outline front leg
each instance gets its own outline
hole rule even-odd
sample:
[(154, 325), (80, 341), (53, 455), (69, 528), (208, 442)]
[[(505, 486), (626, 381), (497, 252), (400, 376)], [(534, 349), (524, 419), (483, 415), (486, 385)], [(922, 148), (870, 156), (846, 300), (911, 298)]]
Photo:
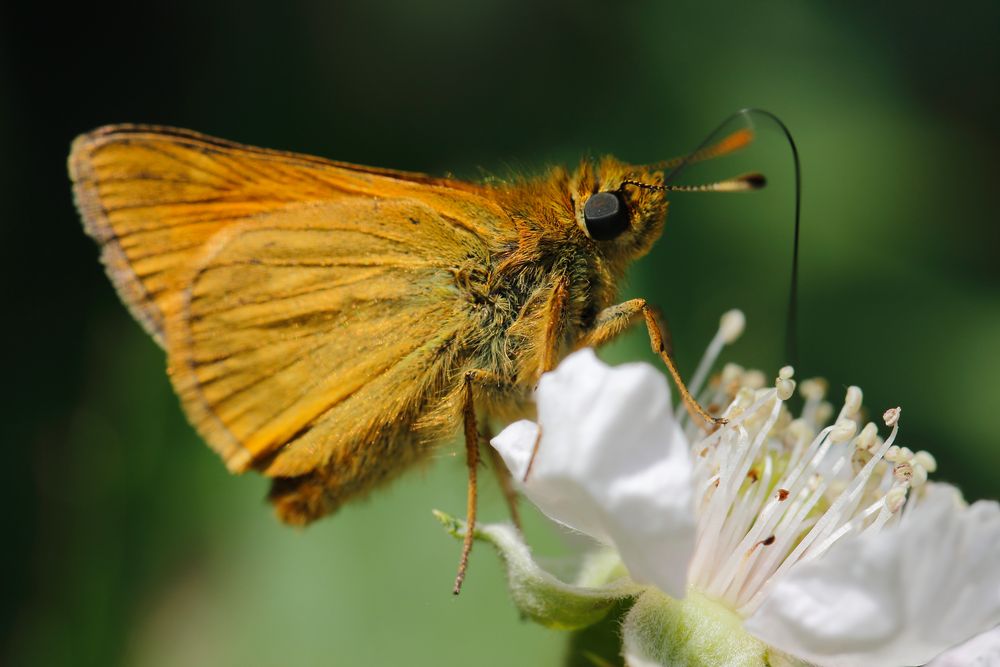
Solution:
[(625, 331), (641, 317), (645, 322), (652, 349), (664, 362), (676, 385), (689, 412), (695, 413), (707, 422), (718, 425), (725, 424), (727, 420), (711, 416), (696, 400), (689, 392), (677, 369), (667, 343), (656, 310), (648, 304), (645, 299), (637, 298), (606, 308), (598, 314), (594, 327), (579, 343), (578, 347), (597, 347), (613, 339)]
[(545, 307), (546, 318), (543, 343), (537, 377), (554, 369), (558, 359), (560, 344), (565, 326), (569, 296), (568, 279), (564, 276), (560, 276), (557, 280)]

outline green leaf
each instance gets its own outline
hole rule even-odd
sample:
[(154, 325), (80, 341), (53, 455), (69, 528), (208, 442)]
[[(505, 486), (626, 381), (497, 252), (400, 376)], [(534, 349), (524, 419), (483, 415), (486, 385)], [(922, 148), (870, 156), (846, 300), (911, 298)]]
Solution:
[[(514, 526), (503, 524), (476, 525), (474, 539), (493, 544), (506, 566), (511, 597), (521, 613), (542, 625), (555, 629), (572, 630), (588, 626), (602, 619), (618, 600), (638, 595), (642, 589), (625, 576), (598, 586), (581, 586), (564, 583), (540, 567), (533, 559), (529, 549)], [(592, 562), (583, 574), (588, 582), (605, 581), (616, 572), (615, 564), (605, 556), (601, 562)], [(455, 538), (465, 538), (466, 522), (436, 510), (435, 515)]]

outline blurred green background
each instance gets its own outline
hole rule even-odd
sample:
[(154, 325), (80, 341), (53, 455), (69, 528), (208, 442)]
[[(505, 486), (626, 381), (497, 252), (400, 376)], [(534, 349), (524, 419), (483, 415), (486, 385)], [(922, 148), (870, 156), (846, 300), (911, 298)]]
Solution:
[[(521, 621), (508, 602), (496, 556), (477, 548), (463, 596), (449, 595), (458, 549), (429, 515), (433, 507), (461, 513), (464, 503), (463, 461), (449, 446), (424, 470), (302, 532), (280, 526), (263, 500), (267, 483), (256, 476), (232, 477), (187, 425), (165, 377), (163, 354), (119, 305), (72, 206), (64, 158), (74, 135), (110, 122), (152, 122), (188, 127), (234, 140), (366, 164), (465, 176), (540, 168), (606, 152), (640, 163), (688, 151), (727, 114), (748, 104), (773, 110), (792, 128), (802, 153), (804, 176), (799, 376), (825, 375), (838, 401), (846, 384), (861, 384), (872, 411), (902, 404), (905, 444), (937, 454), (941, 478), (959, 482), (970, 498), (997, 496), (1000, 453), (995, 417), (1000, 373), (1000, 251), (995, 198), (1000, 140), (997, 123), (1000, 6), (995, 3), (761, 3), (541, 1), (185, 2), (165, 3), (4, 3), (0, 10), (0, 213), (5, 329), (2, 480), (4, 528), (0, 662), (7, 665), (558, 665), (567, 637)], [(689, 374), (724, 310), (737, 305), (747, 312), (749, 333), (726, 357), (773, 372), (782, 364), (792, 208), (789, 153), (778, 137), (766, 132), (745, 156), (685, 175), (687, 179), (760, 167), (774, 186), (751, 196), (676, 196), (663, 240), (636, 269), (627, 291), (661, 304), (673, 328), (681, 367)], [(532, 516), (530, 540), (544, 554), (566, 554), (566, 540)], [(607, 353), (613, 359), (649, 359), (644, 336), (636, 333)], [(490, 479), (481, 516), (505, 518)]]

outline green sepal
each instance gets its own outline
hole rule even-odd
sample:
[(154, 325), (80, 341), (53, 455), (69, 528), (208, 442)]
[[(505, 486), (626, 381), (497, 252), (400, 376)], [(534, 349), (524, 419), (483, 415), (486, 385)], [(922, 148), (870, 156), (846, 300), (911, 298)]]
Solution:
[[(583, 628), (599, 621), (612, 609), (618, 600), (638, 595), (642, 589), (625, 576), (598, 586), (581, 586), (564, 583), (538, 565), (532, 557), (529, 549), (514, 526), (504, 524), (476, 524), (474, 539), (493, 544), (506, 566), (511, 597), (519, 611), (527, 617), (549, 628), (567, 630)], [(606, 580), (617, 572), (612, 560), (607, 559), (584, 569), (587, 582)], [(465, 538), (466, 522), (436, 510), (434, 514), (442, 523), (448, 532), (457, 538)]]
[(730, 667), (764, 667), (772, 664), (767, 645), (743, 630), (741, 618), (724, 606), (691, 590), (683, 600), (676, 600), (651, 587), (641, 595), (627, 615), (623, 625), (623, 651), (628, 667), (715, 667), (719, 665)]

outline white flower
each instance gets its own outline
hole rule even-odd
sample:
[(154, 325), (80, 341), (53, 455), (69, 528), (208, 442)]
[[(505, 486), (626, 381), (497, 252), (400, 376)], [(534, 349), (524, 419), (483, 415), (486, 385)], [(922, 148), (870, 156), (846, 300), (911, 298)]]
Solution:
[(933, 660), (928, 667), (988, 667), (1000, 665), (1000, 625), (991, 630), (976, 636), (964, 643), (945, 652)]
[[(557, 370), (543, 377), (537, 391), (538, 424), (522, 420), (492, 440), (524, 492), (547, 515), (616, 549), (634, 581), (646, 585), (624, 624), (625, 657), (631, 665), (688, 664), (692, 650), (707, 664), (721, 660), (733, 665), (805, 661), (825, 666), (903, 667), (936, 661), (932, 664), (991, 664), (999, 649), (996, 629), (961, 648), (980, 658), (956, 658), (945, 651), (1000, 624), (1000, 508), (994, 501), (966, 505), (953, 487), (926, 481), (937, 465), (930, 454), (897, 446), (899, 409), (887, 411), (883, 418), (892, 431), (882, 441), (874, 424), (860, 425), (861, 391), (852, 386), (836, 420), (823, 427), (831, 412), (820, 381), (803, 382), (804, 409), (794, 420), (783, 403), (794, 391), (791, 368), (784, 368), (772, 388), (764, 388), (761, 374), (728, 366), (715, 388), (703, 394), (703, 405), (726, 405), (727, 425), (707, 434), (684, 415), (674, 418), (664, 375), (644, 363), (608, 368), (588, 349), (570, 355)], [(695, 392), (728, 332), (725, 322), (691, 386)]]

